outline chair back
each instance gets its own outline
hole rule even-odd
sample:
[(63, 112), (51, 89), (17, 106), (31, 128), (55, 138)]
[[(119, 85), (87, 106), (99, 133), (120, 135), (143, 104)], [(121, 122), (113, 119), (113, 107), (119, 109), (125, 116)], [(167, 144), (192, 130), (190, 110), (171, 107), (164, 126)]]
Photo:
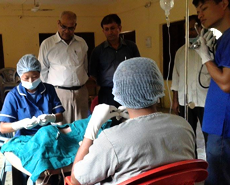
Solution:
[(129, 179), (119, 184), (120, 185), (173, 185), (192, 185), (196, 182), (200, 182), (205, 180), (206, 179), (208, 175), (207, 168), (208, 164), (206, 161), (199, 159), (195, 159), (193, 160), (189, 160), (177, 162), (158, 167), (140, 174)]
[[(173, 163), (158, 167), (140, 174), (129, 179), (117, 185), (194, 185), (195, 182), (199, 182), (203, 181), (207, 178), (208, 174), (207, 170), (208, 164), (206, 161), (199, 159), (195, 159), (193, 160), (189, 160), (181, 161)], [(72, 185), (71, 182), (71, 178), (72, 177), (69, 176), (65, 177), (65, 185)]]
[(5, 83), (8, 82), (16, 82), (16, 75), (17, 77), (16, 69), (14, 68), (9, 67), (1, 69), (0, 70), (0, 75)]
[(17, 69), (8, 67), (6, 68), (0, 69), (0, 96), (1, 104), (3, 104), (6, 94), (13, 88), (18, 85), (18, 84), (20, 80), (20, 79), (17, 74), (16, 70)]

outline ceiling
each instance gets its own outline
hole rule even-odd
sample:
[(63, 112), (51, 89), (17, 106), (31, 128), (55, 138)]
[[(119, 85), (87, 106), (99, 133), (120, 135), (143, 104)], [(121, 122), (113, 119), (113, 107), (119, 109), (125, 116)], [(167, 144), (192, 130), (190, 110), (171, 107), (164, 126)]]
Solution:
[[(67, 5), (74, 4), (111, 4), (117, 1), (120, 1), (118, 0), (35, 0), (35, 2), (39, 2), (39, 4), (63, 4)], [(0, 4), (34, 4), (34, 0), (0, 0)]]

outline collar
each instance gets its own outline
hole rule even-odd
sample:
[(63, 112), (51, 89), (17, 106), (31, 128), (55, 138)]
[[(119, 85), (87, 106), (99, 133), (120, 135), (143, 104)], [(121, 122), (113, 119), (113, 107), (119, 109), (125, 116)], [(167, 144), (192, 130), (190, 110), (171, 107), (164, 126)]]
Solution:
[[(62, 42), (67, 43), (60, 37), (59, 32), (56, 32), (54, 39), (54, 42), (57, 43)], [(77, 36), (75, 34), (70, 42), (71, 43), (75, 41), (78, 41), (79, 40)]]
[[(20, 83), (17, 87), (17, 89), (18, 93), (22, 96), (27, 96), (27, 92), (28, 93), (25, 87), (22, 86), (22, 83)], [(38, 94), (43, 94), (46, 90), (46, 89), (45, 85), (41, 82), (38, 86), (37, 88)]]
[[(120, 44), (118, 48), (119, 48), (123, 45), (127, 45), (125, 41), (123, 41), (125, 40), (120, 37), (119, 40)], [(109, 42), (106, 40), (104, 43), (104, 48), (109, 47), (111, 47)]]

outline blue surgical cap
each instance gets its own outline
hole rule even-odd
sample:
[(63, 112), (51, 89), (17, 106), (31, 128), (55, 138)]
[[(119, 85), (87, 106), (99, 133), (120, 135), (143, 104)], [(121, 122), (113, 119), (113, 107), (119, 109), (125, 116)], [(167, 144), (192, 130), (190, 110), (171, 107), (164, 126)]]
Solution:
[(30, 54), (27, 54), (25, 55), (18, 61), (17, 66), (17, 72), (20, 77), (25, 73), (28, 72), (32, 71), (36, 71), (40, 72), (41, 70), (41, 65), (40, 63), (34, 55)]
[(136, 109), (145, 108), (157, 103), (158, 99), (159, 98), (164, 96), (164, 83), (162, 75), (159, 69), (154, 61), (148, 58), (138, 57), (137, 58), (133, 58), (125, 61), (120, 64), (116, 70), (114, 74), (113, 81), (114, 85), (112, 93), (113, 93), (115, 101), (128, 108)]

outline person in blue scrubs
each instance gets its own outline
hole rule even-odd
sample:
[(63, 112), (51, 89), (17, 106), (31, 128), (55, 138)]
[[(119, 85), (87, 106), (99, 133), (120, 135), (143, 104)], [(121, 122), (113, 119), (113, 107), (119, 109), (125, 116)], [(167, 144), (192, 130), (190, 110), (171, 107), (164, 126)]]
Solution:
[(230, 0), (193, 0), (193, 4), (195, 5), (197, 11), (198, 17), (205, 28), (215, 28), (221, 32), (222, 36), (217, 41), (215, 56), (210, 53), (208, 46), (209, 40), (204, 39), (201, 34), (200, 40), (201, 44), (199, 48), (196, 50), (202, 59), (202, 64), (206, 66), (211, 77), (211, 81), (206, 100), (205, 105), (202, 129), (204, 132), (208, 133), (207, 146), (206, 151), (208, 166), (208, 177), (205, 182), (205, 185), (230, 185), (230, 51)]
[(17, 86), (12, 89), (6, 96), (0, 116), (0, 132), (4, 134), (4, 133), (8, 133), (15, 132), (15, 136), (26, 135), (34, 135), (39, 128), (48, 124), (62, 121), (63, 117), (62, 113), (65, 111), (59, 99), (53, 86), (49, 84), (43, 83), (41, 82), (40, 77), (41, 66), (40, 63), (34, 55), (28, 54), (22, 57), (17, 64), (17, 72), (20, 77), (21, 83)]

